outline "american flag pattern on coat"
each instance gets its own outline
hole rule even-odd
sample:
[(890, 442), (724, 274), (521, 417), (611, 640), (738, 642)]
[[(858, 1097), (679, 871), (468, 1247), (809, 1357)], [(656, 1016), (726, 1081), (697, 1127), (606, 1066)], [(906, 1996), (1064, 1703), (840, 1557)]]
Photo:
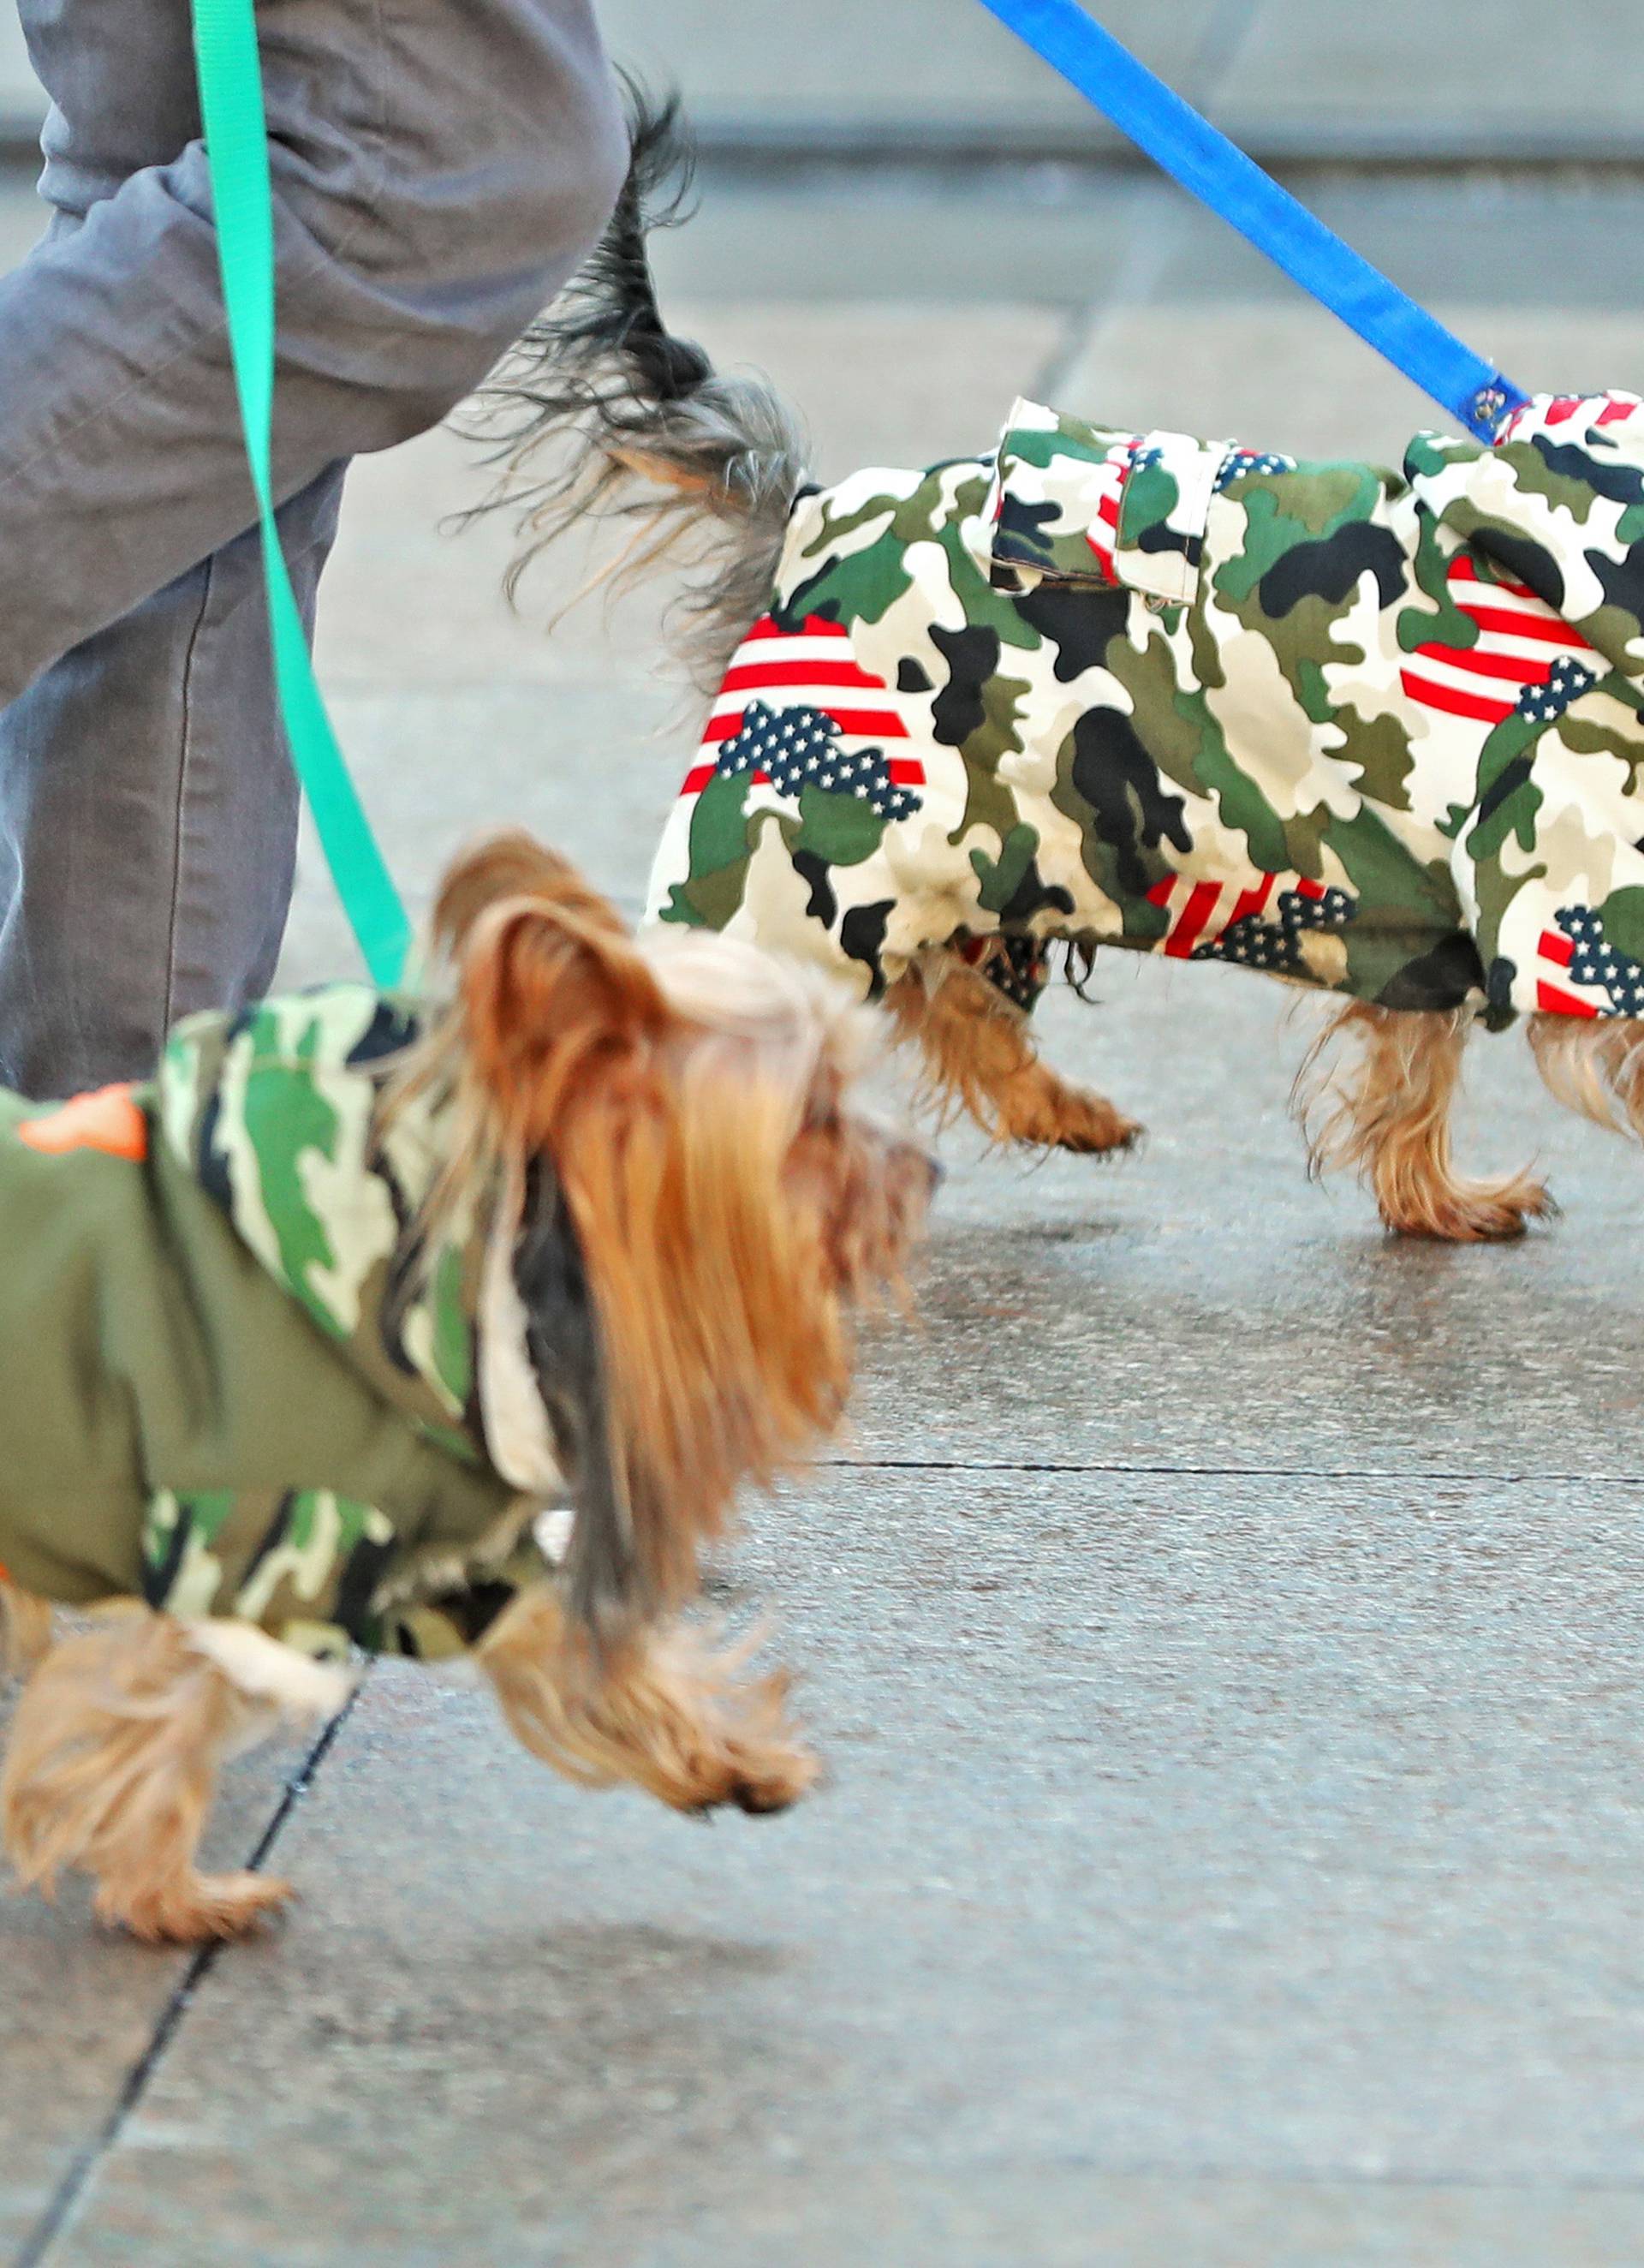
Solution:
[(1560, 909), (1539, 939), (1537, 976), (1537, 1005), (1540, 1011), (1590, 1019), (1607, 1014), (1644, 1018), (1644, 963), (1607, 943), (1599, 915), (1589, 906), (1580, 905)]
[(1450, 559), (1446, 578), (1453, 604), (1476, 630), (1476, 642), (1464, 644), (1436, 640), (1424, 642), (1402, 673), (1403, 689), (1423, 707), (1488, 725), (1500, 724), (1517, 713), (1533, 721), (1551, 721), (1593, 683), (1597, 672), (1593, 649), (1554, 609), (1524, 585), (1509, 578), (1485, 578), (1477, 562), (1464, 550)]
[(1347, 893), (1299, 874), (1287, 879), (1270, 873), (1243, 887), (1167, 877), (1147, 893), (1149, 902), (1168, 911), (1171, 924), (1156, 948), (1168, 958), (1225, 961), (1280, 975), (1306, 977), (1309, 973), (1302, 941), (1306, 933), (1338, 931), (1354, 917), (1357, 902)]
[(919, 758), (897, 746), (910, 738), (897, 697), (884, 681), (866, 671), (855, 659), (848, 630), (836, 622), (812, 615), (796, 630), (787, 630), (768, 615), (757, 623), (737, 650), (710, 713), (699, 757), (684, 781), (682, 795), (697, 796), (715, 776), (747, 775), (752, 784), (770, 785), (781, 795), (796, 796), (805, 785), (862, 797), (883, 818), (899, 819), (911, 815), (926, 774)]

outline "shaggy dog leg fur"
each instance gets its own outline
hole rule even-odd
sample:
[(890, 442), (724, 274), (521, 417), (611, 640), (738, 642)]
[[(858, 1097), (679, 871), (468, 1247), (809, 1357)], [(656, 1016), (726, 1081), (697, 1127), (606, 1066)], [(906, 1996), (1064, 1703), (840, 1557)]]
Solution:
[(290, 1885), (247, 1872), (207, 1876), (194, 1866), (197, 1844), (215, 1793), (218, 1764), (265, 1727), (274, 1712), (244, 1695), (193, 1646), (180, 1623), (136, 1607), (111, 1612), (97, 1629), (58, 1644), (35, 1668), (18, 1706), (0, 1793), (0, 1824), (8, 1852), (22, 1881), (50, 1894), (63, 1869), (78, 1868), (96, 1877), (96, 1914), (146, 1941), (190, 1943), (242, 1936), (287, 1902)]
[[(1494, 1180), (1471, 1180), (1455, 1172), (1450, 1150), (1450, 1117), (1458, 1084), (1469, 1019), (1464, 1014), (1393, 1011), (1355, 1000), (1344, 1002), (1309, 1052), (1296, 1079), (1293, 1103), (1308, 1140), (1310, 1167), (1317, 1174), (1339, 1167), (1355, 1171), (1374, 1191), (1384, 1224), (1396, 1233), (1455, 1241), (1501, 1241), (1522, 1234), (1528, 1220), (1554, 1210), (1543, 1184), (1529, 1171)], [(1357, 1042), (1357, 1055), (1345, 1078), (1333, 1075), (1329, 1053), (1337, 1042)]]
[(949, 1116), (962, 1109), (992, 1138), (1001, 1143), (1096, 1153), (1125, 1150), (1135, 1141), (1142, 1130), (1101, 1095), (1068, 1084), (1041, 1058), (1025, 1015), (1009, 1003), (980, 970), (947, 954), (933, 967), (916, 967), (889, 988), (884, 999), (899, 1043), (915, 1045), (923, 1056), (925, 1091)]
[(0, 1578), (0, 1680), (26, 1675), (45, 1654), (51, 1642), (52, 1609), (47, 1602)]
[(569, 1618), (554, 1590), (543, 1587), (522, 1594), (480, 1648), (479, 1658), (512, 1731), (528, 1750), (570, 1780), (596, 1788), (626, 1780), (682, 1811), (705, 1810), (729, 1802), (753, 1814), (781, 1810), (798, 1799), (818, 1777), (816, 1763), (796, 1739), (784, 1711), (788, 1681), (780, 1673), (752, 1679), (739, 1677), (749, 1647), (716, 1651), (708, 1640), (682, 1625), (638, 1629), (606, 1642), (603, 1650)]
[(1550, 1092), (1567, 1107), (1610, 1130), (1644, 1139), (1644, 1025), (1636, 1020), (1612, 1018), (1588, 1020), (1560, 1014), (1538, 1014), (1529, 1019), (1528, 1039), (1540, 1073)]

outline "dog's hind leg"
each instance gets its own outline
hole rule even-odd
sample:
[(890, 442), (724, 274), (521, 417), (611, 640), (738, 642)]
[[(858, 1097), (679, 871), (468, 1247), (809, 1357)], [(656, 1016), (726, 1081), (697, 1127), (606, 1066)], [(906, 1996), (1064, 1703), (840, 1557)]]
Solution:
[(174, 1620), (134, 1607), (111, 1615), (92, 1631), (59, 1642), (36, 1668), (18, 1702), (0, 1789), (0, 1826), (6, 1851), (22, 1881), (50, 1895), (62, 1871), (77, 1868), (95, 1877), (97, 1916), (150, 1942), (197, 1943), (243, 1935), (286, 1901), (290, 1885), (248, 1872), (208, 1876), (194, 1867), (196, 1848), (215, 1791), (218, 1765), (269, 1713), (191, 1645), (187, 1631)]
[(52, 1609), (47, 1602), (0, 1577), (0, 1679), (26, 1675), (44, 1656), (51, 1641)]
[(949, 1116), (962, 1109), (996, 1142), (1096, 1154), (1127, 1149), (1142, 1130), (1103, 1096), (1064, 1081), (1040, 1057), (1026, 1013), (1009, 1001), (980, 969), (946, 952), (931, 965), (911, 969), (888, 989), (884, 1001), (899, 1042), (918, 1046), (924, 1060), (924, 1086), (932, 1101)]
[[(1452, 1162), (1450, 1126), (1469, 1020), (1463, 1012), (1393, 1011), (1354, 999), (1342, 1005), (1310, 1050), (1295, 1081), (1292, 1105), (1307, 1138), (1311, 1169), (1317, 1174), (1341, 1167), (1356, 1171), (1374, 1192), (1384, 1224), (1397, 1233), (1455, 1241), (1499, 1241), (1521, 1235), (1528, 1220), (1554, 1210), (1543, 1184), (1529, 1171), (1492, 1181), (1458, 1175)], [(1359, 1042), (1356, 1059), (1346, 1078), (1336, 1075), (1328, 1053), (1337, 1041)]]
[(1538, 1013), (1529, 1018), (1528, 1040), (1542, 1079), (1551, 1093), (1566, 1106), (1602, 1126), (1644, 1141), (1644, 1022), (1629, 1018), (1606, 1017), (1590, 1020), (1554, 1013)]

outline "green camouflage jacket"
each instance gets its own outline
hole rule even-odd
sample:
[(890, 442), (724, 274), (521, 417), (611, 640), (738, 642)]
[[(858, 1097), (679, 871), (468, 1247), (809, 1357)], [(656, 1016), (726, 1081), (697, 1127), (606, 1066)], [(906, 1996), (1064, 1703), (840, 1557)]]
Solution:
[(867, 471), (796, 501), (769, 609), (737, 652), (656, 863), (651, 917), (742, 933), (829, 961), (871, 993), (929, 947), (1002, 936), (1029, 952), (1050, 938), (1237, 963), (1400, 1008), (1480, 1007), (1496, 1024), (1536, 1008), (1582, 1016), (1644, 1014), (1644, 404), (1611, 394), (1533, 401), (1495, 445), (1420, 434), (1398, 473), (1354, 462), (1303, 462), (1170, 433), (1120, 434), (1018, 402), (994, 454), (916, 472)]
[(312, 1654), (370, 1649), (442, 1655), (470, 1645), (520, 1585), (547, 1572), (531, 1523), (562, 1495), (509, 1267), (517, 1225), (491, 1191), (468, 1202), (436, 1251), (421, 1251), (415, 1220), (445, 1151), (442, 1108), (414, 1102), (384, 1130), (378, 1111), (386, 1070), (416, 1031), (408, 1006), (358, 985), (340, 985), (180, 1026), (152, 1086), (114, 1090), (51, 1110), (0, 1097), (0, 1241), (8, 1256), (0, 1318), (6, 1436), (0, 1468), (0, 1560), (25, 1586), (70, 1604), (129, 1594), (186, 1618), (235, 1617)]

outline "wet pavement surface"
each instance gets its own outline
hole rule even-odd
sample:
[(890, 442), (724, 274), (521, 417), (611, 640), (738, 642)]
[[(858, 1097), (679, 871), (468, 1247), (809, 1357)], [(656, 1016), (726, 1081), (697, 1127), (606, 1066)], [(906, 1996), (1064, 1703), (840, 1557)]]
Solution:
[[(224, 1861), (259, 1847), (302, 1891), (289, 1923), (258, 1945), (198, 1963), (93, 1934), (83, 1901), (0, 1903), (0, 2257), (17, 2262), (713, 2268), (1349, 2264), (1592, 2268), (1644, 2257), (1644, 1158), (1553, 1110), (1512, 1037), (1477, 1043), (1468, 1162), (1544, 1158), (1565, 1217), (1508, 1251), (1390, 1245), (1360, 1191), (1309, 1185), (1285, 1102), (1312, 1012), (1242, 973), (1112, 963), (1046, 1012), (1050, 1051), (1149, 1123), (1137, 1157), (1031, 1171), (954, 1141), (915, 1328), (872, 1334), (853, 1429), (825, 1468), (752, 1514), (715, 1584), (733, 1614), (771, 1612), (830, 1780), (784, 1820), (694, 1827), (629, 1796), (579, 1797), (511, 1749), (479, 1693), (383, 1668), (292, 1799), (293, 1749), (234, 1768), (214, 1836)], [(1087, 414), (1358, 454), (1396, 449), (1424, 405), (1163, 189), (1044, 178), (1033, 195), (915, 180), (775, 184), (727, 175), (666, 257), (669, 294), (719, 357), (767, 366), (811, 413), (823, 470), (985, 446), (1019, 388)], [(547, 637), (575, 565), (545, 573), (510, 617), (496, 594), (506, 530), (437, 531), (477, 490), (472, 452), (441, 436), (356, 470), (320, 643), (339, 724), (395, 866), (420, 902), (453, 844), (487, 822), (521, 818), (578, 856), (631, 909), (693, 739), (689, 698), (662, 673), (654, 608), (585, 609)], [(1337, 180), (1324, 209), (1531, 384), (1644, 383), (1638, 194), (1628, 188)], [(351, 966), (324, 879), (306, 855), (285, 968), (294, 983)], [(33, 226), (21, 187), (0, 194), (0, 257), (19, 254)]]

